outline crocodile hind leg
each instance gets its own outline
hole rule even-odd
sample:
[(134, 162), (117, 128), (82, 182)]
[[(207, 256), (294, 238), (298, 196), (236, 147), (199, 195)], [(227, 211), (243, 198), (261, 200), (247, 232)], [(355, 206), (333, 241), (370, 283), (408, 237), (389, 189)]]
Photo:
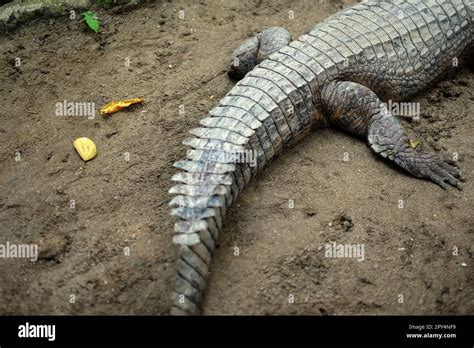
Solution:
[(229, 77), (235, 80), (240, 80), (257, 65), (273, 53), (286, 46), (291, 42), (291, 35), (285, 28), (279, 27), (271, 27), (244, 41), (233, 53), (230, 60), (228, 72)]
[(323, 88), (321, 92), (322, 103), (330, 119), (331, 123), (350, 132), (367, 138), (368, 143), (372, 150), (379, 155), (392, 161), (416, 177), (431, 180), (446, 190), (448, 184), (458, 187), (460, 174), (457, 168), (446, 163), (434, 153), (430, 153), (411, 146), (402, 126), (398, 119), (390, 113), (387, 108), (373, 91), (366, 87), (355, 82), (343, 81), (333, 81)]

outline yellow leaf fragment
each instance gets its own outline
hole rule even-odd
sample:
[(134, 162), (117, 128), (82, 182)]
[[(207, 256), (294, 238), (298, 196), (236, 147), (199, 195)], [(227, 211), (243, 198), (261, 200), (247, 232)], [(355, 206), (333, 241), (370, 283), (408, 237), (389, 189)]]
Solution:
[(131, 105), (138, 103), (144, 102), (144, 98), (134, 98), (132, 99), (116, 101), (113, 101), (100, 108), (100, 114), (109, 114), (114, 113), (130, 106)]
[(88, 161), (96, 157), (97, 155), (97, 151), (96, 146), (93, 141), (88, 138), (84, 137), (83, 137), (76, 139), (73, 143), (74, 147), (84, 161)]
[(414, 148), (415, 148), (422, 142), (419, 140), (410, 140), (409, 142), (411, 147)]

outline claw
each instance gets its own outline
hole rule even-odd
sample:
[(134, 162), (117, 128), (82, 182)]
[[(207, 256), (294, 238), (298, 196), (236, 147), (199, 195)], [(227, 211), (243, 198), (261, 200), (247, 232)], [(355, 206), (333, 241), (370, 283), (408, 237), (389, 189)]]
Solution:
[(432, 172), (433, 172), (440, 178), (444, 181), (455, 187), (459, 186), (459, 181), (453, 176), (447, 168), (446, 169), (445, 163), (440, 160), (438, 160), (433, 167), (430, 168)]
[(453, 176), (451, 174), (447, 174), (446, 179), (449, 183), (451, 185), (455, 187), (458, 187), (459, 185), (459, 180), (458, 180)]
[(437, 184), (441, 187), (446, 190), (448, 189), (448, 186), (441, 177), (437, 175), (434, 171), (430, 170), (429, 170), (427, 174), (428, 178)]
[(432, 181), (444, 189), (447, 189), (450, 185), (460, 188), (460, 182), (462, 179), (460, 171), (455, 167), (445, 162), (434, 153), (427, 153), (423, 151), (416, 151), (408, 147), (396, 155), (395, 162), (403, 168), (409, 171), (413, 175), (420, 178), (424, 178)]
[(454, 166), (451, 165), (445, 162), (441, 161), (440, 162), (440, 166), (444, 169), (448, 171), (451, 175), (457, 178), (461, 177), (460, 176), (460, 172), (459, 169)]

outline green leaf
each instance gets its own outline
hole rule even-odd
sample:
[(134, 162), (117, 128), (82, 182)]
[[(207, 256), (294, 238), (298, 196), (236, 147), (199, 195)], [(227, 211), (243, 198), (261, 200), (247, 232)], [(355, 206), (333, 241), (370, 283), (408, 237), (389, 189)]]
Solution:
[(92, 11), (87, 11), (81, 14), (89, 27), (95, 32), (98, 33), (99, 27), (100, 24), (96, 14)]

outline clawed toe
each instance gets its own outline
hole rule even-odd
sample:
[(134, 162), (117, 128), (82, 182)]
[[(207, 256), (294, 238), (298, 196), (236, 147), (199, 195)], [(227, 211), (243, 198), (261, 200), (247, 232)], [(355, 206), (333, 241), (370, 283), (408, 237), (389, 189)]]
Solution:
[(460, 183), (458, 179), (460, 177), (460, 173), (457, 168), (446, 163), (441, 160), (437, 160), (434, 165), (430, 166), (430, 170), (428, 176), (432, 181), (436, 183), (444, 189), (447, 189), (448, 187), (447, 183), (455, 187), (458, 187)]
[(442, 161), (439, 162), (441, 163), (439, 163), (442, 168), (449, 172), (449, 174), (450, 174), (456, 178), (460, 178), (460, 173), (459, 169), (454, 166), (451, 165)]

